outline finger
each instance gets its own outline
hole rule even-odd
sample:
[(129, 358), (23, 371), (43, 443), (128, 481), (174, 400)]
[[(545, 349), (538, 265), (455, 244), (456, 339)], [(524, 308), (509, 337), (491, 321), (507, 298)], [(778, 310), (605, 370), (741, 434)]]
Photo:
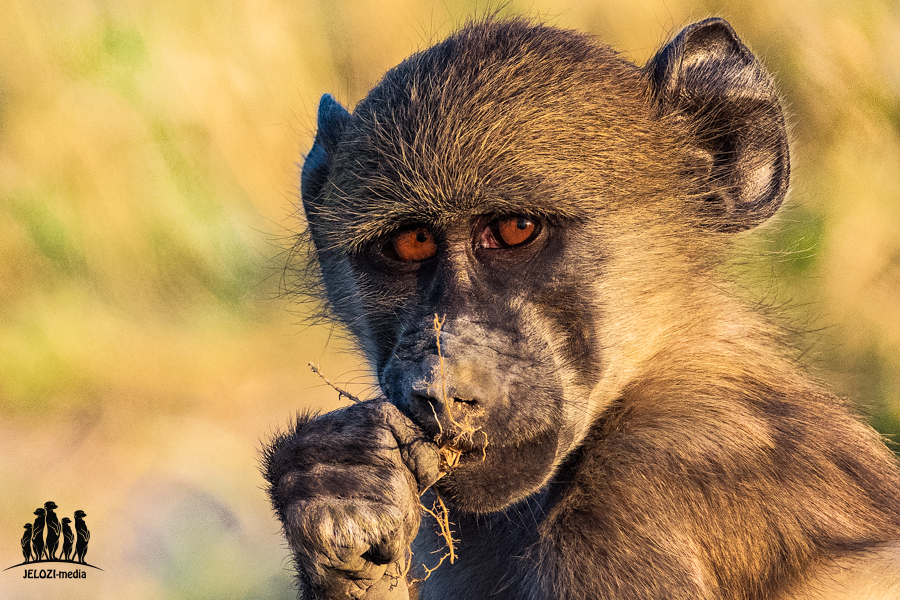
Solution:
[(392, 565), (391, 569), (379, 580), (366, 590), (362, 600), (409, 600), (409, 590), (405, 577), (399, 575), (400, 571), (398, 565)]
[(376, 406), (384, 423), (389, 427), (397, 441), (404, 464), (413, 474), (421, 490), (427, 488), (437, 480), (440, 474), (440, 459), (437, 444), (424, 433), (422, 429), (417, 426), (393, 405), (385, 401)]
[(389, 565), (387, 564), (378, 564), (371, 562), (361, 556), (357, 556), (347, 562), (341, 563), (335, 566), (325, 565), (325, 572), (331, 577), (335, 579), (346, 580), (353, 583), (358, 587), (367, 588), (385, 576)]

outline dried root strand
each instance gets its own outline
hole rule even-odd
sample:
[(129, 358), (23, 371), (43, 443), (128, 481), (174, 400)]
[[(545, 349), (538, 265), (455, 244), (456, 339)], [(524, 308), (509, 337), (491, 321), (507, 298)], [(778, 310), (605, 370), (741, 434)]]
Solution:
[(457, 466), (462, 455), (462, 451), (450, 445), (447, 445), (439, 447), (440, 463), (440, 473), (439, 478), (448, 473)]
[(472, 414), (466, 414), (461, 421), (454, 416), (452, 408), (452, 403), (448, 397), (446, 389), (446, 377), (441, 346), (441, 330), (447, 316), (440, 317), (435, 313), (433, 321), (433, 328), (435, 334), (441, 380), (443, 404), (446, 408), (448, 420), (462, 432), (457, 437), (450, 441), (443, 440), (443, 429), (435, 413), (435, 418), (439, 428), (438, 442), (441, 448), (442, 458), (446, 458), (444, 454), (445, 449), (457, 453), (456, 459), (451, 467), (456, 465), (461, 452), (454, 448), (455, 443), (463, 439), (472, 442), (474, 434), (479, 432), (485, 437), (485, 443), (483, 449), (483, 461), (486, 457), (486, 449), (488, 442), (488, 435), (479, 427), (475, 427), (471, 422)]
[(324, 380), (324, 382), (337, 391), (340, 397), (345, 397), (355, 403), (361, 403), (362, 401), (357, 397), (338, 387), (323, 374), (318, 367), (309, 361), (308, 365), (314, 373)]
[(439, 561), (434, 567), (430, 568), (423, 564), (423, 568), (426, 572), (425, 577), (419, 580), (415, 580), (415, 582), (422, 582), (428, 579), (432, 572), (433, 572), (449, 557), (451, 557), (451, 565), (453, 561), (451, 553), (447, 553), (442, 556)]
[[(456, 540), (452, 536), (451, 524), (449, 520), (449, 513), (439, 493), (435, 489), (435, 503), (431, 509), (420, 502), (421, 508), (427, 513), (433, 517), (438, 524), (440, 534), (443, 538), (447, 548), (447, 552), (443, 554), (437, 564), (430, 568), (423, 563), (422, 566), (425, 572), (425, 576), (421, 579), (414, 579), (410, 583), (419, 583), (427, 580), (430, 576), (448, 557), (452, 565), (456, 560), (455, 546)], [(410, 564), (412, 557), (410, 554)]]
[(448, 549), (447, 555), (450, 559), (452, 565), (455, 561), (455, 541), (452, 536), (451, 524), (449, 520), (449, 514), (445, 505), (439, 493), (435, 489), (435, 504), (431, 510), (423, 505), (423, 509), (429, 514), (438, 522), (441, 536), (444, 538)]
[[(462, 438), (470, 442), (476, 433), (481, 433), (484, 437), (484, 444), (482, 450), (482, 460), (486, 460), (486, 450), (488, 443), (487, 433), (471, 423), (472, 414), (467, 414), (459, 421), (452, 412), (452, 403), (448, 397), (446, 387), (446, 378), (441, 343), (441, 330), (446, 319), (435, 314), (433, 324), (440, 369), (442, 399), (449, 421), (460, 430), (460, 434), (450, 440), (444, 439), (444, 431), (433, 405), (432, 407), (439, 432), (435, 439), (439, 446), (440, 468), (438, 480), (448, 474), (458, 465), (463, 453), (456, 445)], [(456, 558), (456, 549), (448, 510), (439, 493), (435, 490), (435, 503), (431, 509), (420, 502), (421, 509), (437, 521), (439, 533), (444, 540), (447, 550), (441, 557), (437, 564), (430, 568), (423, 563), (422, 567), (425, 572), (425, 577), (412, 582), (423, 582), (447, 559), (454, 565)]]

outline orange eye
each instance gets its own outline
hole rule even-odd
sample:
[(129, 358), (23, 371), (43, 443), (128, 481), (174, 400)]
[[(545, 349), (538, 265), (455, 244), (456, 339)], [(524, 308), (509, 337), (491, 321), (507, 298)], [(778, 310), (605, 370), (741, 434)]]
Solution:
[(437, 245), (433, 236), (429, 230), (422, 227), (401, 232), (392, 238), (392, 246), (397, 258), (402, 261), (407, 262), (422, 261), (432, 257), (437, 253)]
[(501, 241), (508, 246), (516, 246), (530, 240), (533, 236), (537, 229), (536, 223), (524, 217), (519, 216), (500, 220), (497, 226), (497, 230)]

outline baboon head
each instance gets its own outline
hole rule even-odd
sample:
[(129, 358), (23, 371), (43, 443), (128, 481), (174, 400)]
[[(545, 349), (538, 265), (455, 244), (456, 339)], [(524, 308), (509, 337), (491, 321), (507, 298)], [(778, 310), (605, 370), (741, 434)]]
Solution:
[[(440, 482), (443, 490), (462, 511), (494, 511), (537, 491), (583, 439), (592, 423), (669, 348), (673, 332), (702, 328), (716, 296), (715, 269), (730, 235), (766, 221), (779, 207), (788, 183), (788, 154), (783, 116), (770, 77), (725, 21), (712, 19), (687, 27), (641, 69), (585, 35), (512, 20), (479, 22), (392, 68), (351, 114), (327, 94), (319, 103), (317, 138), (302, 167), (302, 198), (329, 308), (360, 342), (386, 396), (433, 437), (464, 452), (461, 464)], [(441, 320), (439, 354), (434, 319)]]

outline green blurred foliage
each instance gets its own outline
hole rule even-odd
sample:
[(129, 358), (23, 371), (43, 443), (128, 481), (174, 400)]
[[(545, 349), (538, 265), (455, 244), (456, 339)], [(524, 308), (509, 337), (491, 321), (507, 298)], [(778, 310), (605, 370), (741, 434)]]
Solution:
[[(184, 3), (170, 1), (10, 0), (0, 15), (0, 366), (0, 474), (0, 560), (15, 563), (19, 532), (34, 508), (51, 497), (68, 510), (77, 504), (89, 512), (93, 558), (106, 570), (77, 587), (60, 588), (68, 598), (290, 597), (286, 552), (265, 500), (254, 460), (259, 441), (301, 407), (336, 407), (337, 396), (305, 368), (310, 360), (359, 396), (372, 392), (371, 381), (356, 355), (344, 353), (339, 331), (301, 324), (303, 310), (278, 297), (284, 242), (300, 224), (292, 215), (297, 163), (311, 143), (317, 98), (329, 91), (351, 108), (393, 64), (451, 31), (473, 14), (523, 14), (596, 34), (640, 64), (678, 27), (713, 14), (726, 17), (775, 75), (792, 117), (794, 174), (789, 204), (774, 222), (741, 240), (737, 271), (750, 300), (773, 306), (796, 325), (804, 358), (822, 379), (860, 404), (880, 432), (900, 434), (900, 5), (891, 0), (842, 3), (827, 0), (563, 2), (512, 0), (501, 5), (459, 0), (437, 2), (320, 0)], [(0, 578), (0, 596), (44, 598), (45, 589)]]

